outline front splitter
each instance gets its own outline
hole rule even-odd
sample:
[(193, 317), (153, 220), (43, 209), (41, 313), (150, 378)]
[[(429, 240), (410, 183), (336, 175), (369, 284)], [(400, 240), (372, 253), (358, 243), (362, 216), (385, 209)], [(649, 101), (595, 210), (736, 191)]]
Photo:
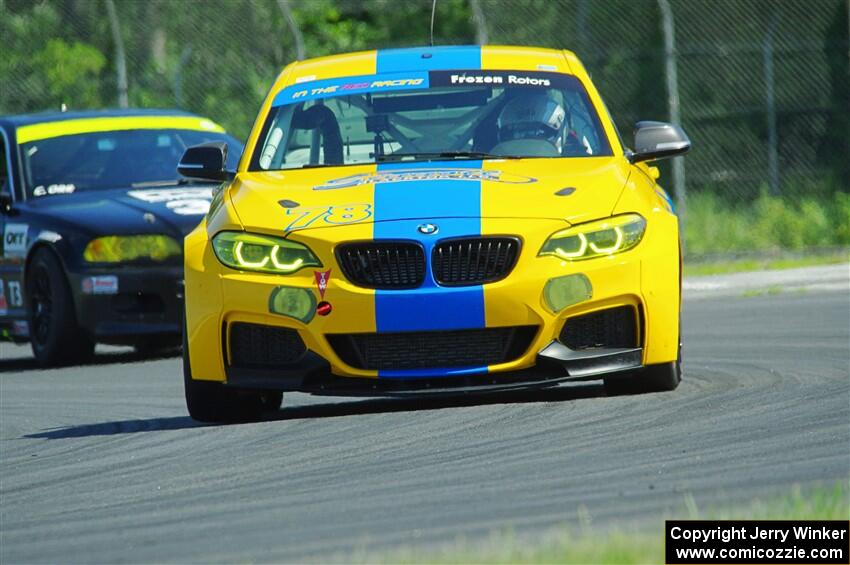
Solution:
[(240, 388), (259, 388), (301, 392), (323, 396), (396, 397), (472, 394), (551, 388), (570, 381), (596, 380), (620, 374), (624, 375), (641, 368), (642, 348), (625, 349), (597, 348), (580, 351), (572, 350), (554, 341), (539, 352), (536, 367), (513, 372), (451, 377), (412, 379), (373, 379), (340, 377), (332, 375), (327, 366), (316, 366), (303, 378), (296, 378), (292, 371), (263, 371), (262, 379), (257, 375), (240, 375), (231, 373), (228, 385)]

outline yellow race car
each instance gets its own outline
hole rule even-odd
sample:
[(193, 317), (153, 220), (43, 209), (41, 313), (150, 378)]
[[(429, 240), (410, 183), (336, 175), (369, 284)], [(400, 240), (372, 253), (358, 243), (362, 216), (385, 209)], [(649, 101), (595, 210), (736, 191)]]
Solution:
[(283, 390), (333, 395), (420, 395), (555, 386), (567, 380), (603, 379), (610, 394), (670, 390), (680, 383), (680, 298), (681, 252), (678, 220), (648, 161), (687, 152), (691, 144), (679, 126), (658, 122), (637, 123), (633, 151), (624, 147), (608, 112), (582, 64), (572, 52), (534, 48), (457, 46), (369, 51), (301, 61), (285, 67), (265, 100), (236, 171), (225, 170), (226, 146), (214, 142), (186, 150), (178, 170), (185, 176), (223, 181), (205, 220), (185, 240), (184, 390), (190, 415), (201, 422), (251, 419), (280, 406)]

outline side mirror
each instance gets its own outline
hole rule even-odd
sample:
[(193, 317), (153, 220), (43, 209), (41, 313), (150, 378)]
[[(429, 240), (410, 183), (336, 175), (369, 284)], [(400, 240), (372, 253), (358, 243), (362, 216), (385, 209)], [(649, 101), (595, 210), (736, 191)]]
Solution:
[(225, 170), (225, 166), (228, 148), (225, 142), (211, 142), (187, 148), (177, 167), (178, 173), (185, 177), (222, 181), (233, 179), (233, 173)]
[(0, 214), (8, 214), (12, 209), (13, 202), (13, 198), (11, 193), (6, 191), (0, 191)]
[(627, 156), (632, 163), (666, 158), (687, 153), (691, 147), (691, 143), (688, 137), (680, 126), (664, 122), (648, 121), (637, 122), (634, 137), (635, 151)]

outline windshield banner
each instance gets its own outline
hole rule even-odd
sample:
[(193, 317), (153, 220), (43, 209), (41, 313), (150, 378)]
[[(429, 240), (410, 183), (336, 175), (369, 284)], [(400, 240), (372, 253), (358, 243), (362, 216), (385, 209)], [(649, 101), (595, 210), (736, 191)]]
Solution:
[(387, 73), (320, 80), (292, 85), (281, 90), (275, 97), (273, 107), (310, 100), (320, 99), (351, 94), (374, 93), (435, 87), (463, 87), (476, 86), (562, 88), (575, 83), (575, 77), (552, 72), (465, 70)]
[(564, 88), (574, 82), (575, 78), (560, 73), (546, 72), (524, 71), (459, 70), (451, 71), (433, 71), (429, 73), (429, 83), (431, 87), (474, 86)]
[(369, 75), (346, 77), (322, 80), (292, 85), (281, 90), (276, 96), (273, 103), (273, 107), (304, 101), (358, 93), (404, 90), (411, 89), (428, 88), (429, 84), (428, 72), (407, 72), (405, 73), (385, 73), (378, 75)]

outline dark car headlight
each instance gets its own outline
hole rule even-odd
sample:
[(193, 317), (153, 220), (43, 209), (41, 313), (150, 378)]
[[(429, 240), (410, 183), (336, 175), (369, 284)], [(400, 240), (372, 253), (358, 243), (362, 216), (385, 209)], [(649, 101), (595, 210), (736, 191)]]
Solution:
[(646, 227), (646, 220), (638, 214), (627, 214), (577, 225), (551, 235), (539, 252), (539, 256), (552, 255), (564, 260), (575, 261), (616, 254), (633, 248), (642, 240)]
[(229, 232), (225, 231), (215, 235), (212, 241), (215, 254), (219, 261), (230, 268), (241, 270), (283, 274), (293, 273), (302, 268), (310, 266), (321, 267), (322, 265), (309, 248), (302, 244), (277, 237), (241, 232)]
[(116, 263), (146, 260), (160, 262), (181, 255), (182, 251), (181, 245), (171, 237), (164, 235), (124, 235), (120, 236), (104, 236), (91, 240), (87, 245), (83, 253), (83, 257), (86, 262), (97, 263)]

